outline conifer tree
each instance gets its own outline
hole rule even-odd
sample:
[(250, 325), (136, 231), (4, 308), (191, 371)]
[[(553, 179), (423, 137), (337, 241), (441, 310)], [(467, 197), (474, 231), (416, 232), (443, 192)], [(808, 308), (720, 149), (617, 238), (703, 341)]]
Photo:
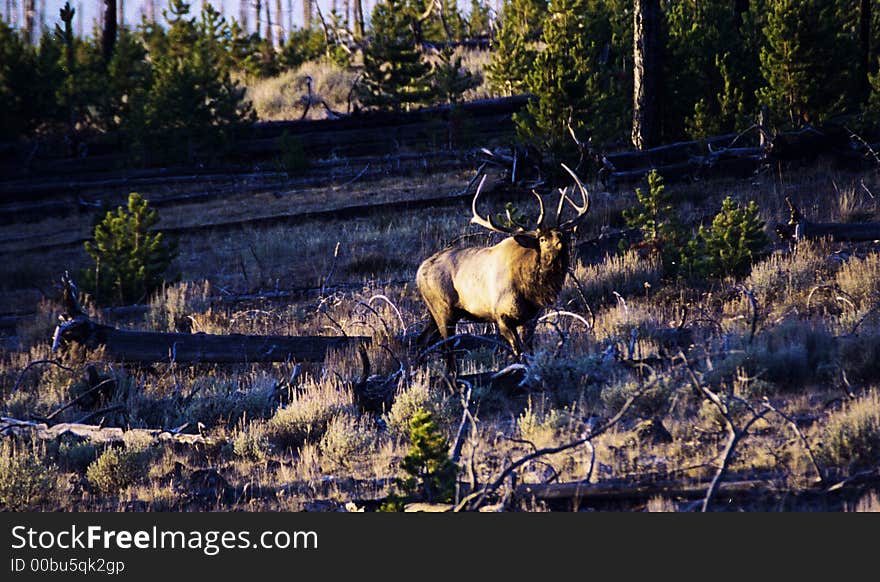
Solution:
[(753, 201), (743, 206), (727, 197), (723, 200), (721, 208), (709, 228), (701, 226), (696, 235), (689, 243), (683, 257), (684, 268), (693, 276), (704, 277), (739, 277), (749, 274), (752, 264), (766, 256), (769, 240), (764, 230), (764, 222), (760, 219), (758, 205)]
[(480, 76), (465, 68), (462, 62), (462, 56), (455, 54), (453, 47), (446, 46), (438, 52), (437, 60), (431, 75), (431, 82), (435, 99), (442, 103), (456, 103), (460, 101), (465, 92), (478, 86), (481, 80)]
[(92, 293), (99, 303), (128, 304), (145, 300), (149, 295), (159, 289), (165, 281), (164, 275), (176, 255), (176, 246), (166, 243), (162, 233), (152, 232), (152, 228), (159, 222), (158, 213), (149, 207), (148, 202), (137, 193), (131, 193), (126, 208), (118, 207), (116, 211), (108, 211), (102, 221), (95, 226), (93, 241), (85, 242), (85, 250), (95, 262), (94, 268), (85, 270), (82, 275), (85, 289)]
[(599, 0), (559, 0), (551, 4), (543, 29), (542, 40), (545, 47), (536, 57), (534, 66), (526, 78), (526, 88), (537, 97), (528, 103), (526, 112), (515, 116), (519, 136), (537, 143), (550, 151), (560, 153), (575, 146), (569, 132), (569, 125), (580, 135), (584, 129), (595, 141), (604, 141), (621, 135), (627, 121), (620, 114), (624, 97), (610, 72), (609, 55), (612, 36), (610, 16), (605, 3)]
[(192, 156), (193, 150), (206, 147), (211, 151), (224, 142), (229, 127), (255, 119), (249, 102), (244, 99), (245, 89), (231, 79), (231, 37), (228, 24), (211, 5), (205, 5), (199, 21), (189, 16), (189, 5), (181, 0), (171, 0), (166, 16), (169, 24), (167, 35), (150, 50), (154, 71), (154, 81), (146, 100), (145, 113), (147, 128), (152, 131), (181, 130), (185, 143), (180, 143), (188, 148), (187, 155)]
[(458, 468), (449, 458), (447, 440), (428, 411), (421, 409), (413, 415), (410, 421), (409, 434), (411, 445), (410, 451), (400, 464), (407, 476), (398, 482), (402, 490), (407, 493), (409, 498), (422, 498), (429, 502), (439, 503), (450, 502), (454, 493), (455, 479)]
[(859, 93), (853, 90), (851, 68), (842, 63), (858, 62), (855, 37), (845, 33), (835, 0), (778, 0), (769, 3), (767, 17), (763, 30), (766, 39), (760, 55), (761, 68), (766, 84), (759, 92), (759, 98), (770, 107), (780, 121), (787, 125), (798, 126), (808, 123), (817, 124), (845, 108), (851, 95)]
[(760, 78), (758, 52), (752, 38), (754, 33), (753, 14), (746, 12), (744, 7), (721, 2), (693, 2), (689, 0), (667, 0), (664, 11), (666, 60), (663, 78), (664, 110), (663, 137), (666, 141), (687, 138), (699, 138), (746, 128), (756, 108), (755, 94)]
[(471, 8), (468, 16), (467, 27), (468, 38), (476, 39), (489, 36), (491, 29), (491, 20), (490, 11), (488, 3), (481, 0), (471, 0)]
[(527, 74), (533, 69), (538, 51), (537, 44), (541, 37), (544, 19), (547, 14), (547, 0), (505, 0), (500, 18), (500, 27), (493, 43), (492, 60), (486, 68), (491, 88), (505, 95), (521, 94), (527, 91)]
[(417, 47), (412, 25), (412, 13), (403, 0), (386, 0), (375, 5), (371, 20), (371, 41), (364, 49), (364, 67), (362, 80), (358, 87), (359, 100), (366, 106), (399, 110), (424, 102), (431, 97), (430, 79), (431, 67), (424, 59)]

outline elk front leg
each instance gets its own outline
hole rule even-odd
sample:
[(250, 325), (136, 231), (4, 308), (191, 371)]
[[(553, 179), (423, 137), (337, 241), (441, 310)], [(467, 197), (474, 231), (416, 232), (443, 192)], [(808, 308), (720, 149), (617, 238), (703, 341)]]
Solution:
[(509, 318), (501, 317), (497, 323), (501, 335), (512, 347), (514, 355), (519, 358), (523, 351), (523, 345), (518, 333), (517, 332), (517, 323)]

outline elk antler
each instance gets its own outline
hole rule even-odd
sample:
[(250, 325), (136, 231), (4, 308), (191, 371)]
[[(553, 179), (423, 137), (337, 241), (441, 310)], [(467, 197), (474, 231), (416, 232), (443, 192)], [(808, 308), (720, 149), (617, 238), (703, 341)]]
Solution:
[(577, 213), (575, 217), (558, 225), (558, 229), (567, 229), (572, 227), (584, 217), (588, 213), (590, 205), (589, 195), (585, 187), (577, 175), (565, 164), (560, 164), (572, 177), (581, 194), (582, 203), (579, 207), (569, 196), (568, 188), (560, 190), (561, 196), (557, 214), (557, 224), (563, 205), (563, 201), (567, 201), (575, 209)]
[(477, 209), (477, 201), (480, 195), (487, 176), (484, 174), (478, 186), (472, 202), (472, 215), (471, 222), (494, 232), (505, 234), (512, 234), (524, 230), (521, 226), (516, 229), (497, 225), (493, 221), (490, 213), (484, 218), (479, 215)]
[(543, 200), (539, 193), (533, 189), (531, 191), (533, 195), (537, 198), (539, 206), (539, 215), (536, 224), (537, 224), (537, 228), (541, 228), (543, 225), (545, 212), (544, 209)]

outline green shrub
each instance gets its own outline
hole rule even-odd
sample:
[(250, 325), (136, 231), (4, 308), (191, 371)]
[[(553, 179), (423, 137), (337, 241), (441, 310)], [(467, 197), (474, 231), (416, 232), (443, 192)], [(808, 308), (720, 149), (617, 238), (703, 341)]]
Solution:
[[(653, 253), (645, 256), (635, 250), (627, 250), (621, 254), (607, 255), (602, 262), (595, 264), (579, 263), (575, 269), (575, 276), (580, 284), (580, 288), (589, 304), (595, 306), (616, 302), (615, 292), (625, 297), (644, 294), (646, 287), (656, 287), (660, 281), (663, 274), (663, 266), (659, 256)], [(576, 286), (568, 278), (563, 288), (560, 303), (565, 304), (573, 299), (579, 305)]]
[(682, 229), (677, 219), (670, 195), (666, 192), (662, 177), (655, 169), (647, 175), (648, 188), (645, 192), (640, 188), (636, 188), (635, 192), (638, 204), (636, 208), (624, 210), (623, 215), (628, 227), (639, 229), (644, 240), (639, 244), (640, 248), (646, 248), (661, 259), (665, 273), (671, 275), (678, 273), (680, 267), (681, 255), (680, 249), (683, 244)]
[(88, 442), (74, 442), (62, 442), (59, 446), (57, 456), (60, 467), (66, 471), (72, 471), (80, 474), (86, 471), (89, 465), (96, 460), (98, 453), (98, 449), (95, 444)]
[(232, 447), (233, 453), (236, 457), (247, 460), (259, 462), (264, 461), (268, 458), (269, 452), (269, 442), (265, 435), (259, 430), (254, 430), (253, 422), (247, 429), (237, 433), (233, 440)]
[(299, 174), (309, 167), (309, 162), (307, 158), (302, 140), (297, 136), (291, 135), (285, 130), (279, 138), (279, 145), (281, 152), (278, 160), (278, 164), (282, 170), (291, 175)]
[(875, 390), (865, 396), (850, 403), (844, 408), (832, 414), (829, 418), (824, 431), (823, 445), (820, 451), (820, 461), (846, 469), (853, 470), (875, 467), (880, 463), (880, 394)]
[(331, 469), (351, 469), (356, 461), (364, 456), (370, 449), (375, 440), (369, 428), (366, 423), (349, 414), (340, 414), (331, 419), (319, 443), (319, 448), (322, 454), (329, 463)]
[(158, 213), (149, 207), (148, 202), (137, 193), (131, 193), (126, 208), (118, 207), (115, 212), (109, 211), (94, 230), (93, 241), (85, 242), (85, 250), (95, 262), (95, 267), (82, 272), (83, 287), (100, 303), (127, 304), (141, 302), (161, 288), (166, 281), (164, 276), (177, 253), (176, 244), (167, 244), (162, 233), (150, 231), (159, 221)]
[(310, 383), (283, 408), (279, 408), (266, 424), (266, 434), (270, 442), (279, 447), (296, 449), (307, 443), (318, 443), (324, 435), (331, 420), (336, 416), (353, 410), (350, 391), (339, 390), (330, 382)]
[(55, 480), (53, 474), (54, 466), (47, 465), (44, 459), (34, 450), (27, 450), (26, 445), (20, 444), (16, 446), (7, 442), (0, 449), (0, 506), (6, 510), (17, 511), (33, 510), (39, 507), (42, 503), (50, 498), (55, 488)]
[(98, 491), (105, 495), (113, 495), (144, 479), (147, 474), (147, 452), (138, 450), (129, 450), (112, 447), (107, 449), (92, 463), (88, 467), (86, 471), (86, 478)]
[(385, 420), (390, 434), (398, 439), (408, 438), (412, 418), (421, 410), (427, 410), (432, 414), (432, 418), (444, 427), (451, 426), (453, 422), (452, 405), (449, 399), (444, 396), (441, 390), (431, 390), (432, 383), (438, 381), (427, 372), (417, 373), (414, 379), (412, 385), (400, 391), (397, 395), (391, 408), (385, 415)]
[(714, 217), (711, 227), (707, 229), (701, 226), (695, 238), (689, 242), (683, 261), (689, 274), (695, 277), (741, 277), (749, 274), (752, 264), (766, 256), (769, 240), (763, 229), (765, 223), (759, 218), (757, 205), (753, 200), (744, 208), (727, 196), (723, 201), (719, 213)]
[(403, 460), (401, 466), (407, 476), (398, 481), (399, 486), (408, 498), (422, 498), (429, 502), (450, 502), (453, 496), (458, 468), (448, 457), (449, 446), (445, 437), (432, 417), (431, 413), (422, 409), (411, 418), (409, 435), (411, 446), (409, 452)]
[(849, 380), (858, 384), (875, 383), (880, 381), (880, 336), (873, 334), (863, 334), (840, 339), (840, 363)]

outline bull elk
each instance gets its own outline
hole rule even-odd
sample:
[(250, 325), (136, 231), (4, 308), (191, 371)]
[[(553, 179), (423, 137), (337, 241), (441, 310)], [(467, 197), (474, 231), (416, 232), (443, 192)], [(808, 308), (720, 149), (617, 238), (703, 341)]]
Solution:
[[(476, 209), (486, 176), (482, 178), (473, 199), (471, 222), (491, 231), (511, 235), (493, 246), (478, 248), (447, 248), (426, 259), (417, 270), (416, 284), (432, 317), (419, 340), (424, 345), (441, 338), (445, 340), (455, 333), (456, 323), (463, 318), (496, 324), (501, 335), (510, 345), (516, 357), (522, 354), (524, 346), (517, 329), (529, 325), (527, 339), (533, 330), (532, 322), (539, 311), (555, 302), (568, 271), (571, 230), (589, 211), (589, 194), (575, 173), (563, 164), (563, 168), (571, 175), (580, 193), (581, 205), (576, 204), (571, 197), (573, 186), (559, 190), (560, 198), (554, 223), (548, 226), (544, 224), (545, 215), (542, 197), (533, 190), (539, 204), (539, 214), (535, 228), (530, 229), (517, 221), (508, 213), (508, 220), (513, 226), (498, 225), (489, 214), (483, 218)], [(559, 222), (566, 201), (576, 210), (576, 216), (568, 221)]]

